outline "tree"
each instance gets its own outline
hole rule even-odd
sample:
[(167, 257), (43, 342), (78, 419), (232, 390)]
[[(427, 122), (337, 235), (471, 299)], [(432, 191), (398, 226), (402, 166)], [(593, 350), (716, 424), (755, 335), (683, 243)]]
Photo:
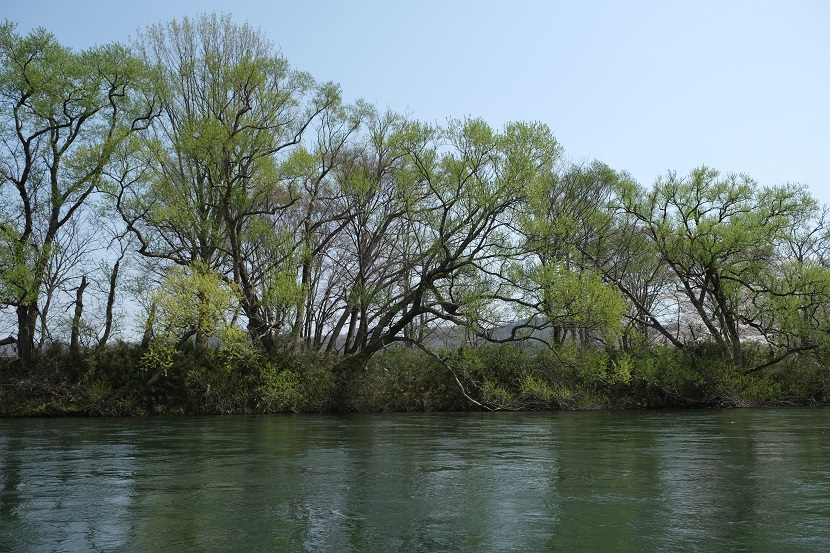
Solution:
[(399, 285), (406, 286), (407, 273), (405, 253), (398, 246), (406, 242), (411, 232), (409, 218), (417, 205), (426, 202), (425, 192), (406, 179), (406, 152), (402, 145), (408, 131), (409, 122), (399, 115), (388, 112), (382, 115), (373, 112), (368, 119), (366, 134), (353, 144), (333, 174), (338, 191), (335, 212), (343, 215), (343, 223), (338, 240), (331, 243), (331, 250), (327, 256), (332, 281), (342, 288), (336, 292), (341, 313), (329, 337), (327, 349), (331, 351), (337, 347), (344, 327), (345, 331), (343, 350), (347, 353), (354, 353), (364, 348), (369, 338), (368, 330), (384, 310), (392, 290)]
[[(604, 282), (615, 287), (627, 305), (623, 318), (625, 322), (620, 339), (623, 350), (630, 350), (636, 346), (653, 343), (655, 339), (662, 339), (683, 347), (676, 330), (672, 325), (672, 316), (677, 314), (676, 303), (672, 303), (674, 284), (671, 273), (639, 219), (624, 209), (621, 197), (625, 196), (635, 184), (627, 174), (612, 172), (606, 168), (600, 171), (592, 170), (587, 173), (588, 181), (576, 186), (577, 197), (584, 198), (576, 204), (582, 206), (575, 220), (572, 213), (565, 221), (581, 221), (560, 226), (560, 233), (567, 237), (582, 258), (583, 265), (601, 275)], [(585, 190), (594, 192), (586, 194)]]
[[(683, 179), (674, 173), (658, 181), (650, 191), (630, 184), (621, 195), (622, 209), (638, 221), (660, 259), (670, 271), (683, 301), (677, 304), (691, 338), (702, 332), (718, 346), (725, 360), (737, 366), (745, 365), (741, 336), (751, 327), (771, 344), (773, 337), (784, 331), (788, 309), (783, 309), (780, 298), (799, 302), (806, 290), (795, 280), (779, 277), (786, 267), (802, 269), (802, 264), (787, 261), (782, 266), (779, 253), (804, 221), (810, 219), (816, 205), (804, 188), (791, 185), (761, 188), (748, 176), (731, 174), (723, 176), (712, 168), (700, 167)], [(774, 359), (779, 360), (799, 350), (788, 348)], [(671, 341), (682, 347), (685, 341), (678, 337)]]
[(239, 295), (237, 290), (226, 282), (220, 274), (198, 262), (191, 265), (172, 267), (152, 294), (152, 303), (155, 307), (154, 314), (157, 334), (151, 346), (145, 353), (143, 360), (146, 367), (154, 371), (148, 381), (153, 383), (173, 365), (173, 354), (191, 338), (196, 336), (195, 345), (203, 350), (211, 339), (217, 339), (223, 347), (236, 341), (235, 335), (239, 332), (234, 323), (239, 309)]
[[(569, 331), (585, 345), (590, 338), (605, 339), (618, 335), (626, 306), (616, 289), (606, 283), (602, 273), (592, 263), (599, 253), (607, 250), (611, 223), (606, 207), (613, 188), (622, 177), (603, 164), (595, 162), (587, 166), (569, 165), (560, 169), (551, 167), (545, 177), (536, 180), (521, 220), (521, 230), (525, 243), (525, 253), (514, 266), (515, 282), (521, 291), (514, 303), (521, 308), (516, 312), (519, 318), (526, 321), (520, 328), (532, 338), (547, 342), (562, 343)], [(539, 334), (550, 330), (550, 341)]]
[(745, 307), (750, 314), (746, 324), (762, 335), (769, 346), (769, 355), (767, 359), (749, 370), (757, 371), (773, 365), (794, 354), (808, 352), (826, 354), (830, 345), (830, 268), (827, 255), (830, 239), (827, 224), (827, 206), (821, 207), (809, 195), (806, 190), (795, 187), (802, 210), (798, 221), (785, 231), (777, 245), (776, 255), (763, 279), (758, 286), (759, 293), (751, 297), (753, 302)]
[(355, 155), (354, 141), (363, 123), (374, 114), (374, 109), (362, 102), (352, 105), (330, 105), (316, 117), (306, 141), (295, 148), (279, 166), (280, 181), (293, 193), (295, 202), (267, 216), (259, 227), (259, 236), (250, 240), (247, 256), (253, 269), (258, 266), (263, 308), (275, 337), (283, 349), (290, 351), (300, 347), (321, 347), (329, 316), (327, 309), (334, 282), (324, 283), (329, 267), (324, 268), (325, 255), (335, 248), (349, 217), (334, 176), (344, 163), (350, 163)]
[(50, 260), (55, 253), (61, 229), (77, 218), (100, 183), (102, 173), (113, 152), (133, 131), (145, 127), (155, 112), (155, 106), (138, 92), (144, 86), (146, 74), (142, 64), (120, 45), (107, 45), (77, 53), (60, 45), (52, 35), (40, 28), (25, 36), (16, 33), (14, 25), (7, 21), (0, 26), (0, 191), (5, 208), (0, 221), (3, 239), (14, 263), (3, 271), (5, 296), (2, 301), (16, 308), (18, 354), (24, 366), (31, 364), (39, 310), (38, 302)]
[(333, 84), (318, 86), (308, 74), (294, 71), (263, 36), (247, 25), (235, 25), (229, 17), (214, 14), (150, 27), (138, 37), (136, 47), (144, 61), (157, 69), (156, 90), (162, 106), (162, 116), (154, 121), (141, 152), (152, 168), (141, 181), (132, 181), (130, 189), (117, 194), (120, 212), (140, 243), (140, 254), (185, 266), (198, 262), (221, 273), (238, 287), (251, 338), (269, 351), (274, 349), (274, 321), (269, 320), (264, 294), (265, 279), (274, 272), (272, 266), (252, 264), (252, 260), (267, 262), (266, 258), (255, 253), (260, 248), (276, 253), (284, 234), (272, 225), (280, 219), (276, 215), (297, 201), (296, 191), (283, 185), (278, 169), (280, 154), (299, 143), (306, 129), (322, 112), (339, 104), (339, 92)]
[(342, 310), (328, 347), (336, 344), (340, 329), (349, 322), (343, 348), (348, 357), (340, 367), (362, 362), (387, 345), (398, 342), (412, 343), (416, 337), (407, 331), (413, 323), (461, 325), (485, 337), (499, 325), (498, 311), (509, 283), (504, 268), (507, 260), (521, 250), (513, 230), (532, 182), (550, 166), (559, 149), (548, 127), (538, 124), (513, 123), (498, 132), (479, 119), (452, 121), (445, 130), (416, 122), (393, 126), (395, 130), (372, 142), (371, 157), (362, 159), (343, 177), (353, 222), (344, 229), (348, 237), (342, 270), (352, 283), (342, 298)]

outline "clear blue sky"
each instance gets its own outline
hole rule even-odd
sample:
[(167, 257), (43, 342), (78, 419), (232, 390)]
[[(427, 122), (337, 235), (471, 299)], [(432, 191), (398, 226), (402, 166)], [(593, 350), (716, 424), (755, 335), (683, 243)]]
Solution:
[(588, 1), (392, 1), (292, 1), (144, 0), (139, 2), (51, 0), (5, 3), (0, 15), (18, 23), (21, 32), (40, 25), (53, 32), (61, 42), (77, 49), (111, 41), (124, 41), (145, 25), (212, 11), (231, 13), (237, 21), (259, 27), (296, 68), (308, 71), (319, 80), (340, 82), (346, 99), (362, 98), (422, 120), (444, 122), (448, 117), (480, 116), (498, 127), (511, 120), (539, 120), (549, 125), (572, 159), (599, 159), (616, 169), (629, 171), (640, 183), (649, 184), (670, 169), (683, 174), (702, 163), (723, 171), (746, 172), (764, 186), (792, 181), (807, 184), (821, 201), (830, 203), (830, 0), (736, 1)]

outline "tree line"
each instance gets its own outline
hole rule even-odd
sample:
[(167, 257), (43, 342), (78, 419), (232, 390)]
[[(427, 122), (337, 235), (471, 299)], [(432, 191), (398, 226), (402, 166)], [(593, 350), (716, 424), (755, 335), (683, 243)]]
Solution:
[(519, 121), (497, 129), (476, 117), (431, 124), (361, 102), (345, 103), (337, 86), (293, 69), (263, 34), (222, 14), (147, 26), (129, 45), (111, 44), (74, 52), (42, 28), (23, 35), (8, 20), (0, 26), (0, 302), (9, 337), (1, 341), (25, 372), (48, 347), (64, 346), (74, 355), (96, 355), (118, 338), (140, 341), (148, 381), (162, 379), (183, 350), (257, 351), (266, 358), (310, 353), (332, 359), (334, 372), (352, 370), (395, 343), (418, 348), (441, 360), (441, 345), (525, 343), (554, 351), (565, 343), (631, 353), (660, 343), (693, 355), (705, 349), (745, 375), (764, 371), (798, 355), (827, 355), (830, 296), (828, 213), (802, 185), (761, 186), (751, 178), (702, 166), (685, 175), (669, 173), (647, 187), (600, 162), (570, 163), (548, 125)]

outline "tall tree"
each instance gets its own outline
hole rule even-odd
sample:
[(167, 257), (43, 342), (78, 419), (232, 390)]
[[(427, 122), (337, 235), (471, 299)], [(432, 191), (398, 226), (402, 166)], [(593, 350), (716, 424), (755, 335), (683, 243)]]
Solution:
[[(525, 241), (525, 254), (514, 264), (515, 283), (521, 292), (514, 302), (519, 308), (517, 314), (524, 324), (519, 328), (533, 338), (547, 342), (560, 343), (570, 334), (585, 343), (590, 339), (612, 338), (620, 332), (625, 304), (616, 289), (606, 283), (602, 273), (592, 264), (599, 252), (607, 250), (612, 222), (606, 209), (613, 189), (622, 177), (598, 161), (588, 165), (568, 165), (550, 168), (549, 172), (535, 182), (522, 217), (520, 230)], [(549, 331), (549, 341), (542, 331)]]
[(413, 324), (458, 324), (484, 337), (498, 325), (498, 304), (509, 284), (504, 268), (506, 261), (521, 250), (514, 231), (532, 182), (549, 167), (559, 151), (550, 130), (542, 124), (510, 123), (500, 133), (479, 119), (452, 121), (445, 130), (415, 122), (393, 126), (373, 141), (368, 157), (358, 158), (356, 165), (344, 174), (345, 200), (350, 204), (351, 221), (347, 227), (341, 269), (351, 283), (342, 297), (340, 316), (329, 342), (329, 348), (337, 346), (341, 328), (347, 328), (342, 347), (348, 358), (342, 366), (358, 363), (391, 343), (416, 341), (417, 336), (410, 331)]
[(147, 178), (120, 201), (122, 214), (139, 241), (141, 254), (181, 265), (199, 264), (223, 274), (238, 287), (250, 335), (267, 350), (274, 350), (274, 325), (266, 310), (263, 281), (274, 271), (251, 263), (252, 253), (266, 239), (272, 252), (281, 248), (272, 242), (284, 236), (280, 229), (268, 226), (280, 219), (274, 215), (297, 201), (296, 191), (283, 184), (278, 170), (280, 154), (299, 143), (308, 126), (323, 112), (339, 103), (339, 90), (331, 84), (318, 86), (308, 74), (291, 70), (287, 62), (261, 34), (248, 25), (236, 25), (229, 16), (212, 14), (150, 27), (139, 36), (135, 46), (143, 59), (158, 70), (157, 90), (163, 107), (161, 117), (154, 122), (143, 152), (153, 167)]
[[(628, 187), (621, 196), (624, 211), (638, 220), (653, 246), (655, 252), (670, 270), (682, 300), (676, 306), (693, 339), (698, 331), (709, 337), (720, 349), (725, 359), (739, 367), (745, 363), (742, 338), (748, 328), (753, 328), (768, 340), (782, 332), (787, 309), (765, 309), (763, 315), (755, 306), (781, 304), (780, 297), (798, 303), (807, 291), (796, 281), (778, 277), (782, 270), (802, 269), (803, 265), (789, 260), (782, 266), (779, 254), (805, 220), (810, 219), (817, 205), (803, 187), (790, 185), (762, 188), (746, 175), (722, 174), (710, 168), (700, 167), (684, 178), (671, 173), (648, 190), (633, 186)], [(788, 348), (779, 359), (796, 351)]]
[(25, 36), (17, 33), (12, 23), (6, 22), (0, 25), (0, 192), (4, 211), (0, 216), (3, 239), (14, 263), (4, 268), (2, 277), (5, 296), (0, 301), (15, 308), (17, 316), (17, 346), (20, 359), (27, 367), (32, 361), (41, 290), (61, 229), (78, 217), (99, 184), (103, 170), (117, 146), (132, 132), (147, 125), (154, 113), (154, 105), (137, 92), (143, 88), (145, 77), (143, 65), (122, 46), (110, 45), (75, 52), (59, 44), (51, 34), (40, 28)]

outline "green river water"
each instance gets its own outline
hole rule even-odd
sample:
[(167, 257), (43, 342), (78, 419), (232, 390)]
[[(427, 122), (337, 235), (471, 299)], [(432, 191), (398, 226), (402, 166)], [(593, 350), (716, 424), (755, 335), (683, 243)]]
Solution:
[(0, 551), (29, 552), (90, 551), (159, 552), (219, 551), (332, 552), (642, 551), (761, 552), (830, 551), (830, 409), (456, 414), (421, 414), (103, 419), (0, 419)]

